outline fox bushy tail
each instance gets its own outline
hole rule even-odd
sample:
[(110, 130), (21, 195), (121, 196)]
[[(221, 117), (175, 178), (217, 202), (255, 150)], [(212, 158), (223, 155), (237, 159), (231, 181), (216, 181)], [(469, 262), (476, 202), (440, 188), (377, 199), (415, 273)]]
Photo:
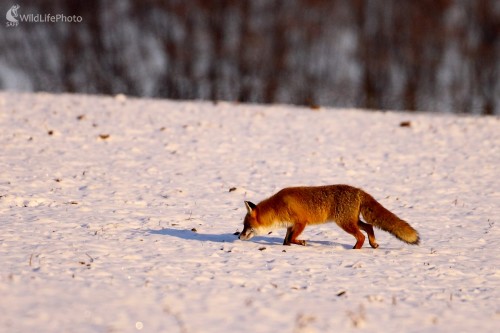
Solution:
[(400, 240), (409, 244), (418, 245), (420, 241), (419, 233), (405, 221), (401, 219), (385, 208), (370, 195), (366, 192), (362, 192), (361, 197), (360, 211), (366, 222), (374, 226), (390, 233)]

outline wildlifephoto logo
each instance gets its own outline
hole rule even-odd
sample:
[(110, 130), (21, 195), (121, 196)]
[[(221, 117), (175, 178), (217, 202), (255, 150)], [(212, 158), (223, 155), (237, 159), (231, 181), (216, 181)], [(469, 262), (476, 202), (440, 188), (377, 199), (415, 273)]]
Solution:
[(69, 16), (64, 14), (52, 14), (48, 13), (44, 14), (35, 14), (31, 13), (27, 14), (21, 14), (19, 10), (21, 5), (15, 4), (7, 11), (6, 16), (6, 27), (17, 27), (20, 22), (33, 23), (60, 23), (58, 22), (67, 23), (79, 23), (83, 21), (82, 16), (77, 15), (73, 15)]
[(18, 10), (20, 7), (18, 4), (14, 5), (7, 11), (6, 15), (7, 23), (7, 27), (19, 26), (18, 25), (19, 23), (17, 17), (19, 16), (18, 11)]

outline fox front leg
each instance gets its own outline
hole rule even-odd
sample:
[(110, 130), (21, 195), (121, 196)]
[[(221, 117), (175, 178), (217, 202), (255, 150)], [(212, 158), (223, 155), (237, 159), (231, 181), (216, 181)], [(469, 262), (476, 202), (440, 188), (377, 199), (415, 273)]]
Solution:
[(286, 236), (285, 236), (283, 244), (284, 245), (288, 246), (291, 245), (290, 239), (291, 237), (292, 231), (292, 227), (288, 227), (287, 230)]
[(294, 226), (290, 227), (287, 228), (287, 232), (284, 241), (283, 245), (287, 245), (288, 246), (292, 244), (300, 245), (305, 246), (307, 241), (303, 240), (298, 240), (297, 238), (304, 229), (305, 228), (305, 224), (295, 224)]

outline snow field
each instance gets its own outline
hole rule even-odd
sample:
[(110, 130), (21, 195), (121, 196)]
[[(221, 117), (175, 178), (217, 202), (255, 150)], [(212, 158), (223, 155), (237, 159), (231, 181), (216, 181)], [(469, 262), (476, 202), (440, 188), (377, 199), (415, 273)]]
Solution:
[[(0, 326), (11, 332), (350, 332), (361, 331), (448, 332), (494, 331), (500, 324), (499, 211), (500, 193), (500, 119), (493, 117), (467, 117), (433, 114), (330, 109), (316, 110), (286, 106), (239, 105), (232, 103), (188, 102), (74, 95), (24, 94), (1, 92), (0, 97)], [(306, 228), (303, 236), (309, 246), (282, 247), (284, 229), (242, 243), (233, 233), (241, 231), (245, 199), (256, 203), (286, 186), (335, 184), (339, 183), (361, 187), (420, 232), (421, 247), (410, 246), (379, 230), (375, 231), (380, 248), (371, 250), (367, 241), (361, 251), (350, 250), (356, 240), (332, 223)], [(410, 126), (399, 126), (409, 120)]]

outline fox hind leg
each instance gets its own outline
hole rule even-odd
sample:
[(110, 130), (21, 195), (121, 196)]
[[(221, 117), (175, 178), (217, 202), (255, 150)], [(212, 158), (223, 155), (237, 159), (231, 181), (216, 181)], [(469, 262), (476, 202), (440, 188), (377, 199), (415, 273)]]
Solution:
[(361, 229), (367, 233), (369, 241), (370, 246), (373, 248), (378, 248), (379, 246), (377, 242), (376, 241), (374, 233), (373, 226), (369, 224), (365, 223), (360, 220), (358, 220), (358, 225), (360, 228)]
[(352, 235), (356, 238), (356, 242), (353, 248), (354, 249), (359, 249), (363, 246), (365, 239), (365, 237), (361, 232), (358, 226), (357, 220), (352, 220), (354, 221), (341, 221), (341, 223), (338, 223), (341, 228), (348, 233)]
[(298, 240), (297, 237), (301, 234), (305, 227), (305, 224), (295, 224), (291, 227), (288, 227), (287, 230), (283, 245), (288, 245), (295, 244), (305, 246), (307, 241), (303, 240)]

